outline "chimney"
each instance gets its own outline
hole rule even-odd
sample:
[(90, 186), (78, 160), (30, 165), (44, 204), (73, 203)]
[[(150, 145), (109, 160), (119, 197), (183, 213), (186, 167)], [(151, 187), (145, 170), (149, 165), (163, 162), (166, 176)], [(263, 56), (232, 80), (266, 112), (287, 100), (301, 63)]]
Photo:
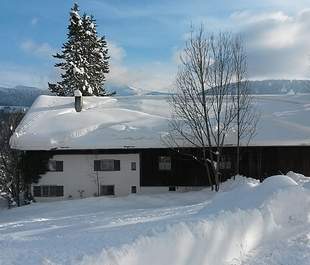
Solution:
[(83, 105), (83, 101), (82, 94), (80, 90), (76, 90), (74, 91), (75, 103), (75, 108), (76, 112), (81, 112)]

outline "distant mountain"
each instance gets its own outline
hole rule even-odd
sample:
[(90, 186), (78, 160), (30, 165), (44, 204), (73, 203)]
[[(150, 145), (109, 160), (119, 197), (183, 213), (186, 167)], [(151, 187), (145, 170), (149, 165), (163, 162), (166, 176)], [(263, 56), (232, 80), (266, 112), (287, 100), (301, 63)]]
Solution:
[[(261, 81), (249, 81), (249, 88), (252, 94), (284, 94), (293, 95), (297, 93), (310, 93), (310, 80), (265, 80)], [(47, 90), (39, 89), (39, 88), (23, 86), (17, 86), (13, 88), (0, 87), (0, 108), (4, 106), (29, 107), (39, 95), (47, 95), (51, 93)], [(124, 85), (119, 86), (117, 85), (107, 84), (106, 87), (109, 92), (116, 92), (116, 96), (152, 95), (156, 96), (161, 95), (171, 95), (167, 90), (167, 92), (161, 91), (151, 91)]]
[(0, 106), (16, 106), (29, 107), (39, 95), (45, 94), (49, 94), (49, 91), (40, 89), (33, 87), (21, 86), (17, 86), (13, 88), (8, 88), (0, 87)]
[(121, 85), (108, 84), (107, 83), (106, 88), (108, 92), (113, 92), (117, 93), (114, 95), (119, 96), (127, 96), (138, 95), (139, 93), (139, 91), (138, 90), (126, 85)]
[(173, 95), (173, 93), (160, 91), (149, 91), (151, 92), (146, 92), (145, 95), (152, 95), (156, 96)]
[(145, 90), (147, 89), (137, 88), (132, 86), (122, 85), (107, 84), (106, 87), (106, 89), (110, 92), (116, 92), (115, 96), (124, 96), (143, 95), (152, 95), (156, 96), (163, 95), (171, 95), (171, 93), (167, 91)]
[(130, 86), (125, 85), (121, 85), (107, 84), (107, 86), (106, 87), (109, 92), (113, 92), (117, 93), (114, 95), (119, 96), (124, 96), (143, 95), (169, 95), (172, 93), (161, 91), (155, 91), (147, 90)]
[(262, 81), (249, 81), (249, 88), (252, 94), (286, 94), (293, 95), (297, 93), (310, 93), (310, 80), (264, 80)]
[[(310, 93), (310, 80), (265, 80), (261, 81), (249, 81), (248, 84), (250, 90), (252, 94), (286, 94), (293, 95), (297, 93)], [(157, 90), (152, 91), (134, 88), (129, 86), (117, 86), (107, 86), (109, 91), (115, 91), (117, 96), (121, 96), (144, 95), (152, 95), (156, 96), (161, 95), (171, 95), (171, 93), (167, 91), (168, 92), (162, 91), (155, 91)]]

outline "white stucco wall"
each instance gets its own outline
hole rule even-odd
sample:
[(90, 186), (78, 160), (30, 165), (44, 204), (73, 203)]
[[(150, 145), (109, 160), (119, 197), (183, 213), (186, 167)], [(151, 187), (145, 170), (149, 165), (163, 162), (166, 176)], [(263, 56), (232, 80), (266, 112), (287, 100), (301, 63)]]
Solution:
[[(56, 155), (51, 159), (55, 160), (59, 160), (63, 161), (63, 172), (47, 172), (39, 181), (39, 183), (34, 185), (64, 185), (64, 197), (36, 197), (36, 201), (47, 201), (63, 199), (68, 199), (71, 195), (73, 199), (80, 198), (79, 190), (84, 190), (83, 197), (91, 197), (96, 195), (98, 189), (97, 182), (97, 175), (98, 173), (99, 185), (114, 185), (115, 196), (125, 196), (131, 193), (131, 187), (136, 185), (138, 193), (140, 190), (140, 163), (139, 154), (113, 154), (109, 155), (105, 154), (91, 155), (82, 154), (80, 155)], [(120, 160), (120, 171), (94, 171), (94, 160), (100, 160), (103, 159), (111, 159)], [(136, 171), (131, 170), (131, 162), (136, 162)]]

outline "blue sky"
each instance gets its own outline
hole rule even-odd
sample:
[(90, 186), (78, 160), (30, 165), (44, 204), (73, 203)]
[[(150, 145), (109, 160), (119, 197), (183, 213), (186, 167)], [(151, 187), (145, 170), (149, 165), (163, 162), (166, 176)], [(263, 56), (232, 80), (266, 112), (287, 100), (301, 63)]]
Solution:
[[(110, 83), (123, 84), (149, 89), (165, 90), (170, 87), (177, 69), (178, 58), (190, 29), (190, 24), (197, 25), (204, 24), (207, 31), (227, 30), (242, 34), (246, 40), (249, 62), (249, 77), (253, 79), (276, 78), (308, 78), (310, 74), (309, 64), (310, 44), (310, 11), (305, 0), (294, 1), (284, 0), (262, 0), (258, 1), (244, 0), (194, 0), (190, 1), (178, 0), (137, 1), (119, 0), (80, 0), (78, 3), (82, 12), (94, 15), (97, 20), (99, 33), (105, 35), (109, 45), (111, 57), (111, 73), (108, 78)], [(29, 0), (25, 1), (11, 0), (1, 0), (0, 5), (1, 10), (0, 23), (0, 86), (29, 85), (46, 88), (47, 82), (57, 80), (59, 74), (52, 65), (56, 62), (51, 55), (59, 50), (66, 37), (69, 11), (74, 1), (54, 0)]]

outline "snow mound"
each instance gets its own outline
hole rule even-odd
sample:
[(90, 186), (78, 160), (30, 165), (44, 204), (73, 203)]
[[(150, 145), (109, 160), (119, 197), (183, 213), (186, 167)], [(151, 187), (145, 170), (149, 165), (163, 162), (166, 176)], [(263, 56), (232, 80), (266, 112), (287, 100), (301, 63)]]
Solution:
[(276, 175), (265, 179), (262, 186), (266, 186), (272, 189), (286, 188), (287, 187), (299, 185), (288, 175)]
[(31, 265), (47, 264), (112, 265), (168, 264), (173, 265), (239, 265), (243, 264), (252, 265), (256, 264), (267, 265), (279, 264), (286, 265), (308, 265), (310, 258), (310, 191), (299, 182), (288, 176), (273, 176), (261, 183), (253, 179), (237, 176), (235, 180), (229, 180), (224, 183), (218, 193), (208, 190), (180, 193), (176, 192), (151, 195), (133, 195), (123, 198), (91, 198), (80, 200), (34, 204), (17, 209), (0, 211), (0, 264), (24, 264), (25, 259)]
[(230, 191), (234, 189), (240, 189), (240, 187), (244, 186), (248, 186), (250, 187), (255, 186), (259, 184), (259, 180), (254, 179), (245, 177), (240, 175), (238, 175), (233, 178), (231, 178), (222, 183), (221, 182), (220, 189), (222, 191)]
[(287, 177), (288, 176), (300, 185), (306, 188), (310, 188), (310, 178), (298, 173), (292, 172), (294, 171), (290, 171), (287, 173)]
[[(85, 257), (81, 264), (86, 265), (92, 264), (94, 265), (101, 264), (119, 265), (166, 264), (176, 265), (183, 264), (190, 264), (197, 265), (202, 264), (209, 265), (224, 264), (223, 261), (233, 261), (236, 257), (236, 253), (242, 253), (256, 246), (262, 236), (264, 221), (259, 212), (248, 213), (240, 211), (238, 214), (234, 215), (222, 213), (216, 218), (209, 221), (205, 221), (194, 224), (181, 223), (167, 228), (165, 232), (159, 233), (153, 232), (152, 236), (145, 236), (141, 237), (131, 244), (128, 244), (119, 249), (116, 248), (106, 249), (97, 257)], [(232, 234), (232, 227), (234, 229)], [(250, 226), (244, 227), (246, 225)]]
[[(216, 194), (211, 203), (203, 207), (193, 220), (168, 226), (165, 231), (154, 231), (149, 235), (141, 236), (133, 242), (126, 244), (120, 248), (105, 248), (99, 256), (86, 256), (80, 264), (84, 265), (95, 264), (125, 265), (160, 264), (214, 265), (229, 264), (240, 264), (251, 257), (249, 253), (259, 246), (269, 242), (275, 237), (281, 238), (282, 234), (301, 225), (310, 225), (310, 193), (303, 190), (294, 180), (287, 176), (274, 176), (259, 184), (254, 179), (248, 179), (238, 176), (236, 180), (237, 185), (232, 185), (232, 179), (223, 184), (226, 192)], [(308, 264), (309, 259), (305, 258), (300, 264)]]

